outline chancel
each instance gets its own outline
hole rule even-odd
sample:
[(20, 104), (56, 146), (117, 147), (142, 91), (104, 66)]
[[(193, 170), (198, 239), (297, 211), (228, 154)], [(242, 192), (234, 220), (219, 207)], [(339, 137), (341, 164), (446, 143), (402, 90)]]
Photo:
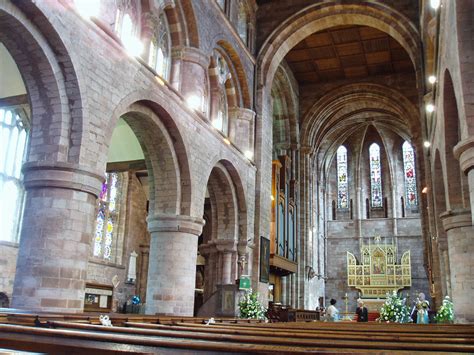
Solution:
[[(391, 302), (404, 302), (403, 309), (413, 309), (418, 294), (426, 295), (425, 325), (417, 324), (414, 332), (437, 334), (438, 338), (419, 342), (422, 350), (437, 341), (436, 351), (474, 351), (465, 340), (450, 342), (450, 334), (470, 339), (474, 317), (474, 242), (474, 117), (473, 72), (474, 4), (468, 0), (321, 1), (305, 0), (62, 0), (58, 1), (0, 0), (0, 307), (0, 346), (56, 353), (73, 349), (107, 351), (96, 343), (104, 335), (110, 343), (140, 351), (183, 348), (241, 352), (241, 345), (256, 339), (249, 351), (270, 351), (274, 345), (287, 352), (310, 345), (300, 340), (299, 321), (307, 321), (313, 336), (338, 328), (345, 335), (318, 342), (318, 351), (339, 351), (345, 337), (352, 342), (344, 349), (418, 350), (409, 340), (369, 345), (349, 332), (360, 299), (368, 309), (368, 323), (355, 324), (358, 329), (403, 332), (411, 325), (374, 324)], [(246, 317), (265, 317), (287, 334), (275, 341), (264, 323), (242, 325), (243, 307), (247, 307)], [(326, 323), (325, 311), (333, 298), (341, 319)], [(218, 329), (229, 336), (229, 347), (213, 344), (218, 336), (208, 329)], [(57, 334), (74, 334), (74, 346), (67, 338), (55, 347), (48, 337)], [(114, 327), (100, 328), (100, 316), (108, 316)], [(192, 324), (204, 321), (209, 325), (198, 333)], [(185, 321), (177, 334), (169, 324)], [(157, 337), (141, 343), (144, 333)], [(456, 323), (444, 328), (435, 321)], [(245, 328), (239, 336), (229, 328)], [(172, 343), (166, 336), (182, 339)]]

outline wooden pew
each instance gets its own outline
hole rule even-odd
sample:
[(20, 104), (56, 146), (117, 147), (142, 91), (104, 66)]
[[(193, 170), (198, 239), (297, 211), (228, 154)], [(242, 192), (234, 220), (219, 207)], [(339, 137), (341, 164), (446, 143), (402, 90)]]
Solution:
[[(330, 353), (326, 347), (315, 344), (305, 347), (296, 347), (289, 345), (249, 344), (230, 341), (199, 341), (188, 339), (182, 339), (177, 337), (169, 338), (148, 337), (126, 334), (118, 334), (102, 333), (94, 331), (83, 331), (55, 329), (48, 329), (14, 325), (0, 324), (0, 347), (28, 351), (39, 351), (57, 354), (61, 353), (76, 354), (116, 354), (117, 352), (175, 354), (177, 350), (181, 354), (205, 352), (207, 354), (220, 354), (226, 352), (262, 354), (283, 353), (290, 353), (294, 354), (311, 352), (316, 353)], [(377, 351), (347, 347), (343, 351), (353, 353), (381, 353)]]
[(376, 336), (368, 334), (362, 335), (355, 335), (322, 333), (316, 334), (312, 333), (290, 332), (284, 334), (272, 332), (270, 328), (265, 329), (253, 327), (246, 331), (242, 329), (231, 332), (226, 332), (222, 327), (207, 326), (195, 327), (192, 331), (184, 330), (182, 326), (168, 327), (150, 324), (127, 324), (135, 326), (130, 328), (114, 327), (107, 327), (72, 323), (62, 322), (51, 322), (54, 327), (79, 329), (99, 332), (154, 336), (207, 341), (219, 341), (252, 344), (268, 344), (281, 346), (310, 347), (316, 343), (322, 344), (329, 349), (342, 349), (354, 346), (370, 350), (383, 349), (388, 350), (439, 351), (474, 352), (474, 339), (453, 339), (446, 337), (405, 337), (385, 335)]

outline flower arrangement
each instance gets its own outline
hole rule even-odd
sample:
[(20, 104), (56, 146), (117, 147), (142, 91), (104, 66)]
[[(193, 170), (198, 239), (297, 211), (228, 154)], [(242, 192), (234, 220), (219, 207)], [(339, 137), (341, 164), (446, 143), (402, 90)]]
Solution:
[(444, 300), (442, 305), (434, 318), (435, 319), (437, 323), (450, 322), (452, 322), (454, 319), (453, 303), (447, 295)]
[(393, 293), (387, 293), (385, 302), (382, 306), (380, 310), (380, 317), (377, 319), (381, 322), (385, 322), (406, 323), (412, 322), (409, 311), (406, 305), (406, 299), (398, 296), (396, 291), (393, 291)]
[(259, 295), (257, 292), (253, 292), (250, 288), (245, 294), (239, 303), (240, 318), (263, 319), (267, 318), (265, 315), (267, 310), (258, 300)]

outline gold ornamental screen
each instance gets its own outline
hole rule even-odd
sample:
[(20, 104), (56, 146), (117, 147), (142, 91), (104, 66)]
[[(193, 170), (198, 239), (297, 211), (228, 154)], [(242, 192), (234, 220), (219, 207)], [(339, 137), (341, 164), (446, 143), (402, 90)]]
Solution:
[(371, 237), (368, 244), (364, 244), (363, 240), (361, 241), (360, 254), (361, 258), (360, 263), (352, 252), (347, 251), (347, 277), (348, 285), (358, 289), (362, 292), (362, 297), (371, 298), (384, 298), (387, 292), (397, 291), (406, 287), (411, 286), (411, 269), (410, 250), (404, 252), (399, 263), (397, 255), (398, 249), (393, 239), (388, 244), (386, 241), (382, 242), (382, 238), (379, 236), (373, 238), (373, 244)]

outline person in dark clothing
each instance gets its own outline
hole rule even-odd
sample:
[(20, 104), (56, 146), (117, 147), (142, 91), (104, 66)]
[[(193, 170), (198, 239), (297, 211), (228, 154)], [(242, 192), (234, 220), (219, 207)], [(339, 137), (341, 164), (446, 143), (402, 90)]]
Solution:
[(368, 311), (363, 302), (360, 298), (357, 303), (358, 303), (358, 306), (356, 310), (357, 318), (357, 322), (368, 322)]

